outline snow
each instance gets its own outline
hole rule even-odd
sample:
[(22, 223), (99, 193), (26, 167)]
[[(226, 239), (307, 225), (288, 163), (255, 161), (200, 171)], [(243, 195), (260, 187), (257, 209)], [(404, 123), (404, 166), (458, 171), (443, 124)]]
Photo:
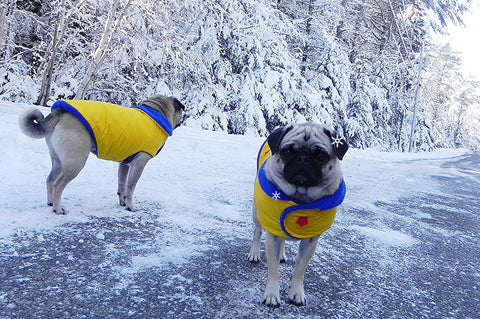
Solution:
[[(212, 262), (215, 267), (237, 268), (243, 265), (252, 234), (251, 209), (256, 156), (263, 139), (253, 136), (229, 135), (223, 132), (204, 131), (198, 128), (182, 127), (176, 129), (160, 154), (148, 163), (135, 191), (138, 212), (129, 212), (118, 206), (116, 191), (117, 163), (99, 160), (91, 155), (80, 175), (68, 185), (63, 196), (63, 204), (70, 212), (64, 216), (55, 215), (46, 204), (45, 180), (50, 168), (50, 161), (45, 141), (29, 139), (20, 132), (17, 123), (20, 112), (35, 106), (2, 101), (0, 105), (0, 119), (2, 130), (0, 140), (3, 150), (0, 160), (0, 190), (3, 195), (0, 200), (0, 247), (11, 257), (22, 256), (22, 246), (33, 244), (51, 242), (52, 236), (66, 236), (65, 231), (75, 233), (76, 239), (67, 243), (73, 247), (102, 245), (106, 257), (98, 266), (116, 272), (115, 292), (119, 292), (134, 285), (136, 276), (152, 268), (160, 271), (188, 264), (197, 257), (208, 259), (212, 255), (230, 254), (238, 264), (226, 265)], [(429, 213), (416, 209), (408, 210), (405, 216), (392, 212), (394, 205), (411, 205), (403, 200), (421, 194), (443, 194), (437, 179), (478, 176), (480, 171), (448, 167), (444, 164), (469, 154), (466, 150), (440, 150), (428, 153), (387, 153), (371, 149), (367, 150), (349, 149), (342, 164), (347, 187), (347, 197), (332, 229), (322, 236), (322, 243), (311, 263), (323, 264), (325, 253), (329, 254), (333, 263), (342, 263), (346, 255), (360, 242), (364, 242), (363, 251), (374, 259), (382, 260), (383, 271), (398, 270), (406, 261), (399, 262), (393, 250), (414, 249), (424, 240), (415, 230), (416, 220), (434, 220)], [(183, 274), (172, 274), (164, 285), (176, 290), (174, 300), (201, 305), (209, 300), (191, 291), (189, 287), (196, 279)], [(235, 289), (226, 293), (226, 297), (239, 296), (237, 307), (247, 307), (253, 302), (257, 308), (261, 297), (262, 281), (248, 282), (249, 276), (245, 280), (236, 282)], [(233, 242), (240, 246), (238, 251), (222, 251), (221, 241)], [(0, 292), (0, 304), (15, 308), (15, 304), (8, 295)], [(311, 283), (307, 290), (307, 297), (313, 305), (324, 304), (311, 291)], [(56, 251), (56, 258), (64, 256), (69, 263), (79, 258), (73, 253)], [(326, 273), (320, 274), (321, 281), (331, 286), (337, 275)], [(346, 232), (357, 239), (338, 246), (334, 245)], [(249, 269), (265, 279), (266, 266)], [(362, 307), (352, 303), (346, 309), (357, 316)], [(450, 236), (447, 230), (436, 229), (428, 224), (432, 232)], [(97, 282), (88, 283), (88, 289), (100, 290)], [(365, 281), (376, 279), (368, 269)], [(140, 293), (134, 300), (138, 303), (146, 302)], [(46, 253), (41, 257), (48, 261), (54, 257)], [(79, 292), (74, 299), (88, 298)], [(18, 238), (28, 238), (27, 242), (18, 243)], [(127, 235), (131, 232), (139, 234), (132, 237)], [(344, 245), (348, 246), (345, 251), (339, 247)], [(159, 295), (159, 302), (166, 298)]]
[(402, 233), (397, 231), (387, 230), (380, 230), (368, 227), (354, 226), (353, 225), (352, 229), (356, 230), (370, 239), (374, 241), (378, 244), (382, 244), (394, 246), (410, 246), (419, 242), (411, 236)]

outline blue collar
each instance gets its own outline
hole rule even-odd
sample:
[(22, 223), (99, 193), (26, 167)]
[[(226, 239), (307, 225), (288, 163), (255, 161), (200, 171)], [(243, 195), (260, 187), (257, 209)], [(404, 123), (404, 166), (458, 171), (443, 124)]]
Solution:
[(259, 170), (257, 174), (258, 181), (261, 188), (267, 196), (277, 200), (288, 201), (294, 202), (298, 206), (294, 206), (294, 210), (307, 210), (311, 209), (328, 210), (336, 207), (340, 205), (343, 201), (345, 197), (346, 193), (346, 186), (344, 180), (342, 179), (337, 190), (336, 190), (334, 194), (325, 196), (318, 200), (314, 202), (305, 204), (292, 199), (282, 192), (275, 187), (275, 185), (266, 178), (265, 168), (265, 162)]
[(143, 106), (133, 106), (130, 108), (134, 108), (139, 109), (145, 113), (161, 126), (169, 136), (171, 136), (173, 132), (172, 126), (168, 119), (162, 114), (159, 112), (151, 108), (141, 105)]

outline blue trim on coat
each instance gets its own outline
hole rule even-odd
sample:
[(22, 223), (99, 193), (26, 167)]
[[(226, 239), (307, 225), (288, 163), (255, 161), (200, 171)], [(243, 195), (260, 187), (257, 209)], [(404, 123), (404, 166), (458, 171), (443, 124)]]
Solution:
[(260, 167), (259, 163), (260, 165), (260, 158), (264, 147), (267, 142), (268, 144), (268, 139), (266, 139), (262, 144), (259, 150), (257, 157), (257, 171), (258, 171)]
[(291, 199), (285, 194), (279, 190), (277, 188), (271, 181), (267, 179), (265, 169), (265, 163), (268, 161), (265, 161), (260, 168), (257, 173), (257, 178), (260, 186), (264, 193), (268, 196), (275, 199), (283, 201), (292, 201), (296, 203), (298, 203)]
[(265, 171), (265, 162), (259, 170), (257, 176), (259, 184), (266, 195), (274, 199), (285, 201), (291, 201), (298, 205), (293, 207), (298, 207), (298, 209), (313, 209), (328, 210), (338, 206), (342, 203), (345, 197), (346, 193), (346, 185), (343, 179), (341, 181), (338, 188), (334, 194), (325, 196), (318, 200), (314, 202), (305, 204), (306, 203), (299, 202), (291, 198), (278, 189), (271, 181), (267, 179)]
[(51, 107), (52, 112), (55, 109), (60, 108), (65, 110), (72, 114), (79, 119), (86, 128), (93, 140), (93, 144), (91, 150), (96, 156), (97, 154), (97, 144), (95, 136), (93, 131), (89, 123), (77, 109), (66, 102), (61, 100), (59, 100), (54, 103)]
[(159, 112), (149, 107), (143, 105), (141, 106), (133, 106), (130, 108), (134, 108), (139, 109), (145, 113), (161, 126), (169, 136), (171, 136), (173, 132), (172, 126), (168, 119), (162, 114)]
[(299, 206), (291, 206), (285, 209), (282, 213), (280, 217), (280, 225), (285, 234), (287, 234), (290, 238), (295, 239), (302, 239), (291, 235), (290, 234), (285, 227), (284, 221), (289, 213), (299, 210), (307, 210), (318, 209), (323, 211), (332, 209), (339, 206), (343, 201), (345, 197), (346, 191), (346, 186), (343, 178), (340, 183), (339, 187), (335, 193), (331, 195), (323, 197), (318, 201), (312, 203), (297, 205)]
[(280, 216), (280, 224), (282, 231), (292, 239), (302, 239), (291, 235), (285, 227), (285, 219), (289, 213), (300, 210), (311, 210), (316, 209), (324, 211), (332, 209), (339, 206), (344, 200), (346, 193), (346, 185), (343, 179), (341, 181), (338, 188), (334, 194), (325, 196), (314, 202), (305, 204), (292, 199), (277, 188), (271, 181), (267, 179), (264, 167), (265, 167), (266, 160), (265, 162), (258, 171), (257, 176), (258, 182), (263, 192), (268, 196), (274, 199), (284, 201), (290, 201), (296, 204), (284, 209)]
[[(92, 128), (88, 122), (80, 112), (74, 107), (66, 102), (62, 100), (58, 100), (51, 106), (51, 110), (59, 108), (63, 109), (70, 113), (79, 119), (86, 128), (93, 140), (93, 145), (90, 151), (97, 155), (97, 143), (95, 135)], [(170, 137), (173, 132), (172, 126), (166, 117), (157, 111), (151, 108), (144, 106), (133, 106), (130, 108), (135, 108), (140, 110), (155, 121)], [(160, 148), (157, 153), (158, 154), (162, 148)]]

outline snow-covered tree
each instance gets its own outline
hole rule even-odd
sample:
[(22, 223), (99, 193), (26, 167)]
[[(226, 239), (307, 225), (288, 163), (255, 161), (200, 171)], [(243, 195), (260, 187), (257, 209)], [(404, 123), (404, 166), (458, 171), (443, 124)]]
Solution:
[(427, 91), (426, 113), (432, 124), (432, 130), (438, 138), (439, 141), (437, 146), (448, 147), (462, 146), (465, 145), (468, 134), (467, 124), (471, 107), (479, 105), (478, 82), (463, 74), (461, 70), (462, 64), (458, 53), (453, 50), (449, 44), (444, 44), (440, 45), (432, 45), (428, 61), (429, 67), (424, 80)]
[[(47, 104), (59, 98), (83, 98), (108, 101), (124, 105), (136, 104), (154, 94), (176, 95), (187, 107), (186, 125), (239, 134), (266, 135), (276, 127), (291, 122), (315, 121), (331, 125), (344, 134), (352, 146), (406, 150), (408, 146), (422, 45), (430, 54), (427, 60), (435, 57), (429, 35), (434, 30), (443, 32), (447, 21), (461, 24), (461, 15), (468, 7), (470, 0), (368, 0), (364, 1), (312, 0), (300, 1), (272, 0), (160, 0), (54, 0), (2, 1), (0, 5), (9, 2), (9, 9), (5, 11), (0, 7), (5, 49), (0, 56), (0, 96), (7, 100)], [(464, 115), (471, 111), (468, 105), (474, 101), (466, 90), (468, 79), (464, 79), (462, 87), (454, 88), (457, 100), (445, 100), (440, 108), (432, 108), (432, 100), (441, 99), (441, 93), (433, 94), (439, 82), (430, 78), (437, 64), (425, 63), (425, 67), (420, 68), (421, 87), (414, 135), (417, 149), (430, 149), (437, 146), (458, 145), (466, 141)], [(452, 77), (445, 72), (443, 76), (447, 79)]]

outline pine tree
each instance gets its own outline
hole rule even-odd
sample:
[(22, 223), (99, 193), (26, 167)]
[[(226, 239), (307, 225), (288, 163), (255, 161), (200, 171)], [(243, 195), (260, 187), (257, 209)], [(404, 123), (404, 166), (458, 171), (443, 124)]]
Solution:
[[(468, 8), (469, 0), (429, 1), (397, 0), (338, 1), (334, 0), (274, 1), (233, 0), (183, 1), (128, 0), (26, 1), (20, 0), (7, 11), (0, 11), (5, 49), (1, 58), (0, 97), (12, 100), (48, 104), (59, 98), (84, 98), (108, 101), (124, 105), (136, 104), (154, 94), (176, 95), (188, 107), (186, 123), (192, 126), (238, 134), (266, 135), (278, 126), (293, 122), (313, 121), (330, 125), (346, 136), (351, 146), (404, 150), (408, 148), (410, 124), (412, 120), (421, 47), (425, 45), (428, 52), (435, 50), (429, 37), (433, 29), (443, 33), (447, 22), (461, 23), (461, 13)], [(471, 79), (462, 79), (462, 87), (444, 87), (450, 94), (442, 100), (442, 92), (436, 91), (442, 81), (428, 80), (435, 71), (435, 65), (427, 62), (422, 70), (418, 117), (415, 123), (416, 146), (420, 149), (430, 149), (437, 146), (454, 146), (465, 142), (466, 129), (473, 131), (465, 115), (471, 113), (471, 104), (476, 102), (473, 93), (460, 89), (470, 87)], [(433, 10), (437, 16), (432, 20), (426, 10)], [(434, 101), (441, 101), (441, 107), (433, 108)], [(455, 78), (443, 69), (445, 78)]]

